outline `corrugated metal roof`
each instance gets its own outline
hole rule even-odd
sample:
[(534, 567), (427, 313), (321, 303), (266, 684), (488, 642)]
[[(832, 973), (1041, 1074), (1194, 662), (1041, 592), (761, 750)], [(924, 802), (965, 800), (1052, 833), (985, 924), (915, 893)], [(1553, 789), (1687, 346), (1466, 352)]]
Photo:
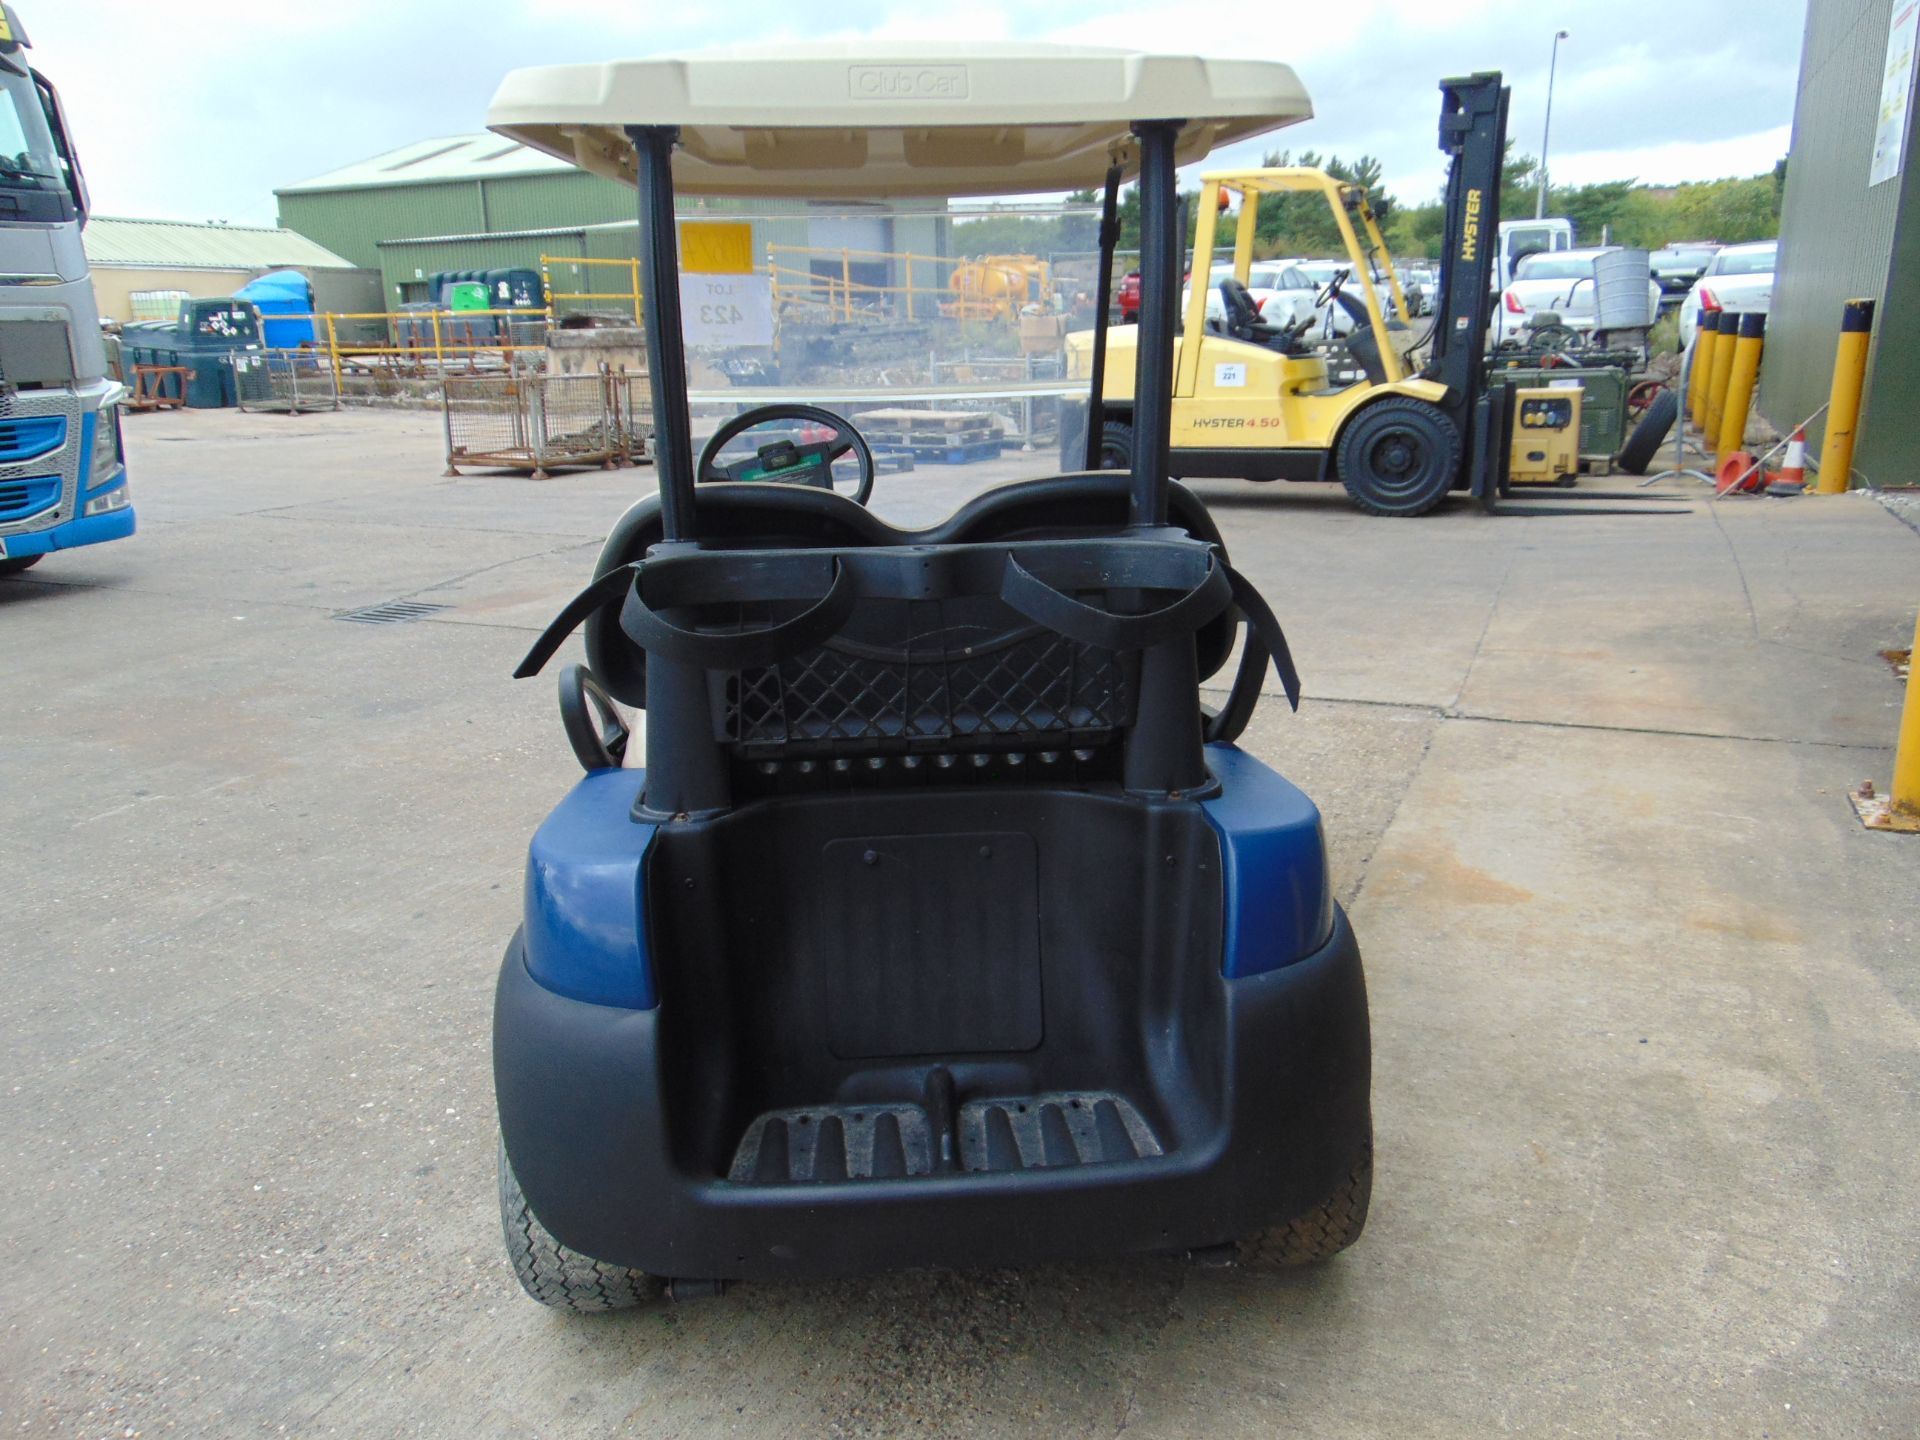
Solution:
[(569, 171), (575, 168), (563, 161), (488, 132), (422, 140), (301, 182), (277, 188), (276, 194), (368, 188), (423, 183), (478, 180), (499, 176)]
[(95, 215), (90, 218), (83, 232), (85, 253), (91, 266), (248, 270), (283, 267), (352, 268), (351, 263), (295, 231), (277, 228), (179, 222)]

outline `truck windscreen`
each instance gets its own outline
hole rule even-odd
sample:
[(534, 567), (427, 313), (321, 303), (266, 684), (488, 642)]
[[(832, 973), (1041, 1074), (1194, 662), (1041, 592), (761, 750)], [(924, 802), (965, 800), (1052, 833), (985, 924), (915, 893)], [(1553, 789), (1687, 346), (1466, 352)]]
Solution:
[(63, 162), (46, 119), (40, 96), (29, 75), (12, 73), (0, 65), (0, 220), (62, 222), (75, 218)]

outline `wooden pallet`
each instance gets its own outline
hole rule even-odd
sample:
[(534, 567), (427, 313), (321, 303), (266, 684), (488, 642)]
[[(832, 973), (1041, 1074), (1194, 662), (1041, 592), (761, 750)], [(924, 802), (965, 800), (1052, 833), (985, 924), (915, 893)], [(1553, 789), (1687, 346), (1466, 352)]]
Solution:
[(998, 438), (953, 445), (930, 445), (917, 443), (910, 446), (870, 441), (876, 454), (906, 454), (917, 464), (965, 464), (998, 457), (1002, 443)]
[(944, 432), (927, 432), (907, 430), (870, 429), (863, 426), (861, 431), (871, 444), (908, 448), (941, 448), (992, 441), (999, 439), (997, 429), (990, 424)]
[(876, 431), (897, 432), (908, 431), (918, 434), (945, 434), (992, 426), (992, 416), (986, 411), (943, 411), (906, 407), (892, 407), (864, 411), (855, 419), (864, 434)]

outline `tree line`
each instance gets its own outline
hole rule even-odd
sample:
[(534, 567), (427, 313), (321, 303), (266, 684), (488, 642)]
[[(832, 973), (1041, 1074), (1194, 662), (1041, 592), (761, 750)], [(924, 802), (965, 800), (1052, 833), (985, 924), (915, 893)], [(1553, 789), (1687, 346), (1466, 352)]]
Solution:
[[(1769, 173), (1653, 187), (1628, 179), (1573, 186), (1549, 185), (1547, 215), (1572, 219), (1578, 244), (1596, 245), (1604, 242), (1655, 249), (1675, 240), (1713, 240), (1731, 244), (1777, 236), (1786, 169), (1784, 159)], [(1421, 205), (1405, 205), (1386, 190), (1379, 159), (1364, 154), (1351, 161), (1310, 151), (1268, 153), (1263, 165), (1318, 168), (1343, 181), (1364, 186), (1393, 253), (1400, 258), (1440, 257), (1445, 209), (1440, 198)], [(1097, 243), (1097, 220), (1091, 215), (991, 216), (955, 226), (955, 249), (962, 254), (1020, 253), (1041, 255), (1094, 250)], [(1343, 247), (1331, 210), (1317, 193), (1287, 193), (1262, 196), (1256, 224), (1255, 254), (1260, 257), (1339, 254)], [(1510, 142), (1503, 169), (1501, 215), (1506, 220), (1533, 216), (1540, 170), (1536, 157), (1514, 153)], [(1120, 194), (1120, 249), (1138, 249), (1139, 194), (1131, 185)], [(1086, 189), (1067, 196), (1069, 205), (1098, 205), (1098, 193)], [(1183, 192), (1189, 239), (1198, 190)]]

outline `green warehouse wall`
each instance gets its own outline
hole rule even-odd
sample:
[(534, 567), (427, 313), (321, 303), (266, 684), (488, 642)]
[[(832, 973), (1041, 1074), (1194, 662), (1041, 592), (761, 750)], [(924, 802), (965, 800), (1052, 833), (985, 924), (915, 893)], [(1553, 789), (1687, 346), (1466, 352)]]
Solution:
[[(1759, 403), (1765, 417), (1784, 432), (1828, 400), (1841, 306), (1850, 297), (1871, 297), (1877, 303), (1876, 334), (1854, 467), (1858, 476), (1879, 484), (1920, 480), (1920, 445), (1907, 418), (1920, 406), (1920, 350), (1906, 338), (1920, 281), (1920, 236), (1914, 203), (1920, 183), (1910, 115), (1902, 174), (1878, 185), (1868, 185), (1893, 0), (1810, 0), (1781, 220), (1781, 252), (1769, 324)], [(1825, 435), (1818, 421), (1809, 428), (1810, 448), (1817, 457)]]

